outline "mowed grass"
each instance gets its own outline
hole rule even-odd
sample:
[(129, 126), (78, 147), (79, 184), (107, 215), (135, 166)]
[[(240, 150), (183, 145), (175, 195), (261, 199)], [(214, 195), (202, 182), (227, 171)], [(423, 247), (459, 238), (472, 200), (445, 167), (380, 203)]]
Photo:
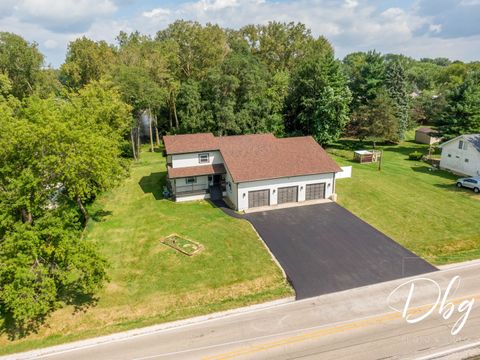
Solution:
[(437, 265), (464, 261), (480, 258), (480, 225), (478, 217), (480, 213), (480, 196), (476, 195), (470, 190), (456, 188), (455, 181), (458, 177), (446, 171), (429, 171), (430, 166), (424, 162), (408, 160), (408, 154), (414, 151), (428, 153), (428, 147), (408, 140), (397, 146), (385, 146), (382, 171), (378, 171), (378, 164), (359, 164), (351, 161), (354, 151), (339, 147), (328, 150), (339, 164), (353, 166), (353, 178), (337, 180), (338, 203), (418, 255)]
[[(160, 153), (143, 152), (141, 162), (132, 166), (131, 175), (117, 188), (98, 199), (91, 210), (94, 219), (90, 222), (86, 232), (85, 241), (95, 241), (110, 264), (108, 271), (111, 280), (98, 296), (98, 303), (85, 311), (75, 312), (71, 306), (55, 312), (37, 334), (33, 334), (21, 340), (11, 341), (4, 334), (0, 338), (0, 353), (4, 354), (36, 348), (194, 316), (270, 300), (292, 295), (293, 291), (248, 222), (229, 217), (206, 201), (179, 204), (160, 198), (165, 178), (165, 160)], [(160, 242), (163, 238), (173, 233), (178, 234), (201, 244), (204, 248), (198, 254), (187, 256)]]

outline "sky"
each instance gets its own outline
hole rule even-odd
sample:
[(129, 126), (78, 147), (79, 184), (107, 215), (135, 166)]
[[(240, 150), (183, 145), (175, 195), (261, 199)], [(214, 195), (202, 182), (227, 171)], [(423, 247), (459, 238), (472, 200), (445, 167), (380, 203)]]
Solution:
[(323, 35), (329, 39), (335, 49), (337, 57), (342, 58), (349, 52), (375, 50), (385, 53), (401, 53), (415, 58), (430, 57), (444, 57), (466, 61), (480, 60), (480, 0), (299, 0), (190, 0), (182, 1), (164, 0), (0, 0), (0, 31), (7, 31), (19, 34), (29, 41), (35, 41), (46, 58), (46, 65), (57, 67), (64, 61), (68, 42), (84, 35), (95, 40), (105, 40), (112, 43), (121, 30), (129, 32), (136, 30), (153, 35), (177, 19), (194, 20), (204, 24), (208, 22), (231, 28), (239, 28), (247, 24), (262, 24), (273, 20), (285, 22), (301, 22), (307, 25), (315, 36)]

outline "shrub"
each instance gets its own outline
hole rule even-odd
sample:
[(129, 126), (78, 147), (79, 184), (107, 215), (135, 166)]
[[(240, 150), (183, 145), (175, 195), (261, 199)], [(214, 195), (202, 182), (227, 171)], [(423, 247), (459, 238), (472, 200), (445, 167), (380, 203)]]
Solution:
[(412, 160), (417, 160), (417, 161), (422, 159), (423, 155), (423, 154), (417, 151), (413, 152), (409, 154), (409, 159)]

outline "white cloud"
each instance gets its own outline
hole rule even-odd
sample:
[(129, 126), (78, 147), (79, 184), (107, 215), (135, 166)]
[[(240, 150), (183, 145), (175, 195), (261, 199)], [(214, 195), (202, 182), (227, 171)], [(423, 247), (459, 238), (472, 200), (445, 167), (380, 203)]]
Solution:
[(59, 1), (39, 0), (20, 0), (15, 8), (15, 14), (22, 20), (39, 24), (48, 29), (64, 31), (71, 29), (77, 30), (78, 28), (87, 29), (97, 18), (104, 18), (113, 15), (117, 9), (116, 5), (110, 0), (63, 0)]
[(430, 24), (429, 27), (429, 31), (433, 33), (440, 33), (442, 29), (442, 25), (440, 24)]
[(202, 9), (200, 10), (206, 11), (215, 10), (219, 10), (231, 7), (236, 7), (240, 5), (238, 0), (200, 0), (199, 1), (193, 4), (192, 5), (193, 8)]
[(357, 0), (345, 0), (344, 4), (343, 5), (344, 8), (354, 8), (358, 6), (359, 4)]
[(143, 16), (148, 18), (161, 17), (167, 17), (171, 12), (169, 9), (157, 8), (142, 13)]
[[(480, 29), (475, 21), (469, 28), (457, 30), (457, 35), (445, 36), (447, 25), (442, 17), (436, 16), (438, 12), (450, 14), (453, 10), (448, 6), (439, 7), (436, 0), (416, 0), (413, 6), (409, 8), (402, 6), (379, 9), (378, 0), (299, 0), (295, 1), (261, 0), (192, 0), (188, 2), (180, 2), (167, 6), (140, 9), (140, 0), (63, 0), (59, 1), (41, 0), (0, 0), (0, 31), (12, 31), (38, 42), (47, 59), (57, 66), (63, 61), (68, 42), (83, 35), (99, 40), (113, 41), (120, 30), (129, 32), (135, 30), (152, 35), (177, 19), (194, 20), (203, 23), (212, 22), (228, 28), (238, 28), (247, 24), (264, 24), (271, 20), (302, 22), (317, 36), (324, 34), (331, 42), (340, 58), (352, 51), (363, 51), (374, 49), (383, 52), (403, 53), (416, 57), (441, 56), (467, 60), (479, 59), (480, 52)], [(473, 11), (480, 0), (459, 0), (463, 8)], [(117, 14), (126, 6), (129, 12), (123, 12), (120, 20)]]

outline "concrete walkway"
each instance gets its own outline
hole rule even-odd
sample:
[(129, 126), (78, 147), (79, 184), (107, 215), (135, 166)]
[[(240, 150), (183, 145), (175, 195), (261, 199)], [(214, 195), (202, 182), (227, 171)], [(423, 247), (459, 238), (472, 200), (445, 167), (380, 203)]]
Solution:
[(245, 210), (244, 213), (247, 214), (261, 212), (277, 210), (289, 208), (293, 208), (303, 206), (316, 205), (320, 204), (331, 203), (332, 201), (333, 200), (325, 199), (321, 199), (317, 200), (311, 200), (299, 202), (295, 202), (279, 204), (270, 206), (258, 207), (253, 208)]

